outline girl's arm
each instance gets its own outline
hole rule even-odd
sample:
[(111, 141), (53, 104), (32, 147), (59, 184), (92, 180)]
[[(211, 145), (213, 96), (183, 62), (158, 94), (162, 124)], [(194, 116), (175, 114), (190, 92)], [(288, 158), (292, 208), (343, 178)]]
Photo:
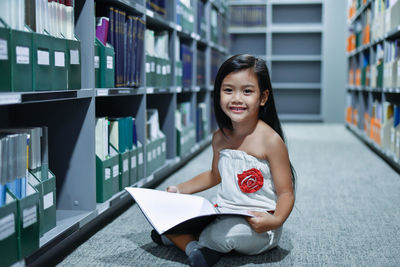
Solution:
[(291, 175), (291, 171), (288, 153), (285, 145), (283, 141), (280, 137), (274, 137), (270, 144), (268, 147), (268, 158), (277, 196), (277, 202), (275, 211), (273, 215), (261, 212), (251, 212), (257, 217), (247, 219), (249, 223), (254, 230), (259, 233), (278, 228), (284, 223), (290, 214), (294, 205), (294, 195)]
[[(218, 133), (214, 133), (212, 141), (213, 152), (213, 156), (211, 170), (206, 171), (198, 175), (187, 181), (177, 185), (176, 188), (179, 193), (190, 194), (196, 193), (210, 188), (220, 183), (221, 179), (219, 174), (218, 167), (219, 151), (217, 148), (217, 137)], [(168, 186), (167, 191), (173, 192), (173, 188), (169, 187)]]

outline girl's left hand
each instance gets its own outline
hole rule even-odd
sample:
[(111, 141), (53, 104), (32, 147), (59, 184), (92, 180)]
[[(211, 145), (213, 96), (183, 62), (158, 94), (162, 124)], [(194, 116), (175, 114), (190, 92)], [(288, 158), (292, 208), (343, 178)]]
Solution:
[(279, 223), (276, 217), (273, 215), (266, 212), (252, 211), (248, 212), (256, 217), (246, 217), (246, 219), (249, 224), (255, 232), (259, 233), (263, 233), (273, 229), (275, 229), (279, 227)]

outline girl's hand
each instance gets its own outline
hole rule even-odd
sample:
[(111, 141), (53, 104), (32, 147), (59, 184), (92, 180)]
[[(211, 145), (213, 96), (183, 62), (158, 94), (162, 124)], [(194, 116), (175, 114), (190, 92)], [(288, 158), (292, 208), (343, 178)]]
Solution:
[(263, 233), (276, 228), (280, 227), (280, 224), (277, 218), (273, 215), (266, 212), (252, 211), (248, 212), (256, 217), (246, 217), (246, 219), (249, 224), (254, 231), (258, 233)]
[(167, 192), (176, 193), (178, 193), (179, 195), (180, 192), (177, 186), (168, 186), (166, 189)]

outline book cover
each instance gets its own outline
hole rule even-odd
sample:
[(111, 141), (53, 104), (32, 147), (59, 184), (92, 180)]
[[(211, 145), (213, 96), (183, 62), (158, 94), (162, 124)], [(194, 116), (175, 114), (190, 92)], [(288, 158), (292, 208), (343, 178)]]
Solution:
[(230, 210), (216, 207), (209, 201), (203, 197), (196, 195), (180, 194), (157, 190), (144, 188), (140, 188), (126, 187), (125, 189), (134, 199), (149, 222), (159, 234), (168, 234), (191, 233), (199, 231), (219, 215), (236, 215), (254, 217), (245, 210)]
[(96, 37), (102, 42), (104, 46), (106, 46), (108, 35), (109, 22), (109, 18), (105, 17), (99, 17), (98, 20), (96, 27)]

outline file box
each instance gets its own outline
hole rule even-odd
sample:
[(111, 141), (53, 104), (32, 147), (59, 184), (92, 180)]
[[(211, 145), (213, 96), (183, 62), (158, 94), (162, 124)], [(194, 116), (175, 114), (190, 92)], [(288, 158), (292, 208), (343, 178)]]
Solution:
[(1, 68), (0, 77), (0, 92), (8, 92), (12, 90), (12, 67), (11, 41), (11, 30), (3, 23), (0, 18), (0, 24), (1, 22), (0, 29), (0, 70)]
[(130, 165), (129, 163), (130, 169), (130, 179), (129, 184), (132, 185), (138, 181), (138, 167), (137, 169), (138, 163), (137, 149), (134, 145), (133, 148), (133, 149), (129, 151), (130, 161)]
[(100, 59), (99, 50), (100, 50), (99, 46), (97, 42), (95, 42), (94, 45), (94, 63), (95, 81), (95, 88), (100, 88), (100, 74), (99, 76), (100, 70)]
[(126, 150), (128, 151), (119, 154), (119, 191), (121, 191), (125, 189), (123, 188), (130, 186), (130, 150)]
[(53, 37), (52, 43), (53, 47), (54, 71), (53, 69), (52, 90), (67, 90), (68, 86), (67, 73), (67, 63), (66, 61), (68, 52), (66, 39), (62, 38)]
[(32, 41), (33, 33), (24, 31), (15, 30), (11, 30), (11, 67), (12, 91), (17, 92), (22, 92), (33, 91), (33, 73), (32, 69), (34, 52), (32, 48)]
[(54, 56), (53, 43), (54, 39), (52, 36), (44, 34), (33, 33), (33, 45), (32, 49), (33, 59), (33, 91), (43, 91), (52, 90), (54, 85), (52, 80), (57, 75), (53, 74), (54, 70)]
[(17, 199), (12, 192), (8, 192), (17, 200), (17, 229), (19, 245), (19, 259), (25, 258), (35, 252), (39, 247), (39, 194), (36, 189), (27, 182), (27, 196), (21, 199)]
[(0, 250), (2, 255), (1, 260), (1, 265), (7, 266), (11, 265), (19, 260), (19, 256), (18, 251), (19, 251), (18, 236), (18, 220), (17, 203), (17, 199), (13, 196), (7, 190), (6, 197), (6, 204), (0, 207)]
[(192, 124), (190, 125), (182, 128), (182, 130), (176, 129), (177, 139), (177, 154), (178, 156), (182, 156), (188, 153), (195, 144), (196, 142), (195, 126)]
[(111, 45), (107, 43), (107, 46), (104, 46), (96, 37), (96, 42), (98, 46), (99, 50), (99, 53), (98, 51), (100, 61), (99, 68), (100, 88), (114, 88), (115, 86), (115, 54), (114, 49)]
[(76, 39), (74, 40), (66, 39), (67, 45), (67, 63), (66, 61), (67, 68), (68, 86), (68, 90), (73, 90), (80, 89), (81, 87), (81, 46), (80, 41)]
[(32, 172), (30, 170), (28, 178), (29, 183), (39, 192), (39, 232), (40, 236), (52, 229), (56, 226), (56, 177), (51, 171), (47, 171), (47, 178), (42, 174), (42, 170)]
[(96, 156), (96, 202), (100, 203), (104, 202), (112, 197), (116, 193), (119, 191), (119, 155), (115, 155), (103, 161), (100, 158)]
[(148, 176), (154, 171), (156, 162), (155, 163), (156, 159), (153, 154), (154, 154), (153, 151), (155, 148), (155, 143), (154, 141), (149, 139), (149, 140), (146, 141), (146, 176)]
[(137, 151), (137, 158), (138, 162), (137, 167), (137, 181), (142, 180), (140, 179), (144, 178), (144, 147), (138, 140)]

